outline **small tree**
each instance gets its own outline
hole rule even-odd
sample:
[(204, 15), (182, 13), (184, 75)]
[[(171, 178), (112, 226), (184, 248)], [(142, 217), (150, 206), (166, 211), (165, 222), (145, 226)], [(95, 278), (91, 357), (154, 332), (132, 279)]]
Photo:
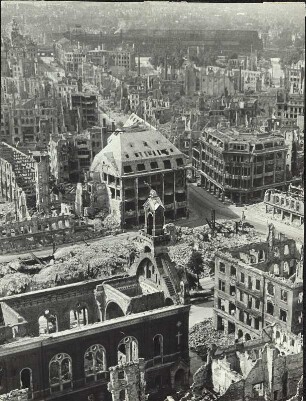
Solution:
[(197, 276), (198, 289), (200, 287), (199, 276), (200, 274), (204, 272), (204, 262), (201, 253), (195, 250), (194, 249), (187, 264), (188, 269)]

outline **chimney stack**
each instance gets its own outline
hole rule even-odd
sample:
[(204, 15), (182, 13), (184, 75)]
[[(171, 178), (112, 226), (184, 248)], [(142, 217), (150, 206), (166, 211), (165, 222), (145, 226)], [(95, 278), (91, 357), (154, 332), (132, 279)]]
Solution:
[(111, 126), (111, 131), (114, 132), (115, 130), (115, 123), (116, 122), (112, 121)]
[(138, 52), (138, 76), (140, 76), (140, 56)]
[(165, 80), (167, 80), (168, 67), (167, 64), (167, 55), (166, 53), (165, 60)]

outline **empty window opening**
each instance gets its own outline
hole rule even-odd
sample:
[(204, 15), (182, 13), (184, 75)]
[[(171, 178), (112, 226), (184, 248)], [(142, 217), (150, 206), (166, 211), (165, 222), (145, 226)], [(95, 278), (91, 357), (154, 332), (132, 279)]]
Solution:
[(281, 300), (285, 302), (287, 302), (287, 300), (288, 292), (282, 289), (281, 290)]
[(136, 363), (138, 360), (138, 344), (137, 340), (133, 337), (124, 337), (120, 342), (118, 346), (118, 363), (122, 363), (122, 364), (131, 362), (135, 361)]
[(79, 305), (77, 305), (76, 309), (70, 311), (70, 329), (77, 327), (83, 326), (87, 324), (88, 324), (88, 311), (86, 307), (82, 307)]
[(49, 334), (54, 333), (58, 331), (57, 318), (58, 317), (54, 314), (50, 313), (50, 311), (46, 310), (43, 315), (40, 316), (38, 321), (39, 323), (39, 334)]
[(266, 310), (268, 314), (273, 315), (274, 313), (274, 305), (270, 302), (268, 300), (267, 305), (267, 306)]
[(287, 320), (287, 312), (284, 310), (280, 309), (280, 320), (286, 322)]
[(153, 339), (154, 351), (154, 357), (161, 357), (163, 354), (163, 336), (161, 334), (157, 334)]
[(221, 273), (225, 273), (225, 264), (223, 262), (219, 262), (219, 270)]
[(123, 370), (121, 371), (119, 371), (118, 374), (118, 379), (120, 380), (124, 380), (125, 378), (125, 374)]
[(29, 368), (25, 368), (20, 371), (20, 388), (23, 389), (28, 389), (28, 398), (32, 398), (32, 391), (33, 387), (32, 378), (32, 370)]
[(167, 169), (171, 169), (171, 164), (170, 160), (165, 160), (163, 161), (164, 165), (164, 168)]
[(219, 290), (224, 292), (225, 290), (225, 282), (221, 280), (219, 280)]
[(146, 168), (144, 164), (137, 164), (137, 169), (138, 171), (142, 171), (146, 170)]
[(105, 350), (103, 346), (96, 343), (87, 349), (84, 355), (84, 370), (86, 381), (94, 380), (95, 381), (101, 378), (103, 373), (107, 370), (106, 363), (106, 354)]
[(268, 283), (267, 286), (267, 290), (268, 294), (273, 295), (274, 295), (274, 287), (272, 283)]
[(51, 360), (49, 366), (49, 381), (51, 392), (59, 391), (63, 391), (65, 389), (71, 388), (72, 384), (72, 361), (70, 355), (63, 353), (61, 353), (54, 356)]
[(151, 169), (158, 169), (158, 163), (155, 161), (154, 161), (150, 163)]
[(125, 166), (124, 167), (124, 173), (132, 173), (133, 171), (131, 166), (129, 165)]

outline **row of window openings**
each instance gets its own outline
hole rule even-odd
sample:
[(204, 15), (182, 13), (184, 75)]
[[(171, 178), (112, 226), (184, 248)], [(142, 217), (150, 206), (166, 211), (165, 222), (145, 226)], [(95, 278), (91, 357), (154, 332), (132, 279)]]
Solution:
[[(72, 387), (72, 358), (67, 354), (61, 353), (54, 356), (49, 363), (49, 381), (51, 392), (61, 391)], [(107, 371), (106, 356), (106, 352), (103, 346), (99, 344), (95, 344), (88, 348), (84, 355), (84, 372), (86, 382), (96, 381), (104, 378)], [(117, 353), (118, 363), (123, 364), (133, 362), (138, 360), (138, 341), (133, 337), (125, 337), (118, 345)], [(20, 373), (20, 385), (22, 389), (29, 389), (29, 395), (32, 399), (33, 395), (32, 369), (28, 368), (23, 368)], [(159, 334), (153, 338), (154, 350), (154, 358), (162, 358), (163, 352), (163, 336)], [(118, 379), (125, 379), (125, 374), (124, 370), (118, 371)]]
[[(274, 316), (274, 306), (272, 302), (268, 301), (266, 307), (266, 313), (270, 315)], [(279, 312), (279, 319), (284, 322), (287, 322), (287, 311), (280, 309)]]
[[(230, 275), (232, 278), (236, 278), (236, 268), (233, 266), (231, 266)], [(253, 288), (253, 282), (251, 277), (249, 275), (248, 278), (248, 288), (252, 290)], [(220, 273), (225, 273), (225, 266), (221, 261), (219, 264), (219, 269)], [(260, 290), (261, 288), (261, 284), (260, 280), (256, 279), (255, 284), (255, 288), (256, 290)], [(224, 291), (222, 288), (226, 289), (225, 288), (225, 282), (221, 280), (219, 280), (219, 289), (223, 291)], [(241, 283), (245, 283), (245, 275), (246, 274), (242, 273), (240, 275), (240, 281)]]
[[(166, 169), (170, 169), (172, 168), (171, 161), (169, 160), (164, 160), (163, 162), (165, 170)], [(146, 171), (147, 169), (145, 165), (146, 164), (141, 163), (139, 164), (137, 164), (137, 171)], [(128, 165), (127, 165), (123, 167), (124, 171), (124, 173), (133, 173), (133, 171), (132, 166)], [(151, 162), (150, 161), (150, 165), (151, 169), (158, 169), (160, 168), (157, 162), (155, 161)], [(176, 159), (177, 165), (179, 167), (183, 166), (183, 160), (181, 159)]]
[[(240, 310), (239, 313), (239, 321), (246, 324), (246, 325), (251, 326), (252, 326), (252, 317), (247, 313)], [(257, 330), (259, 330), (260, 326), (260, 322), (261, 320), (258, 316), (257, 318), (253, 318), (254, 322), (254, 328)]]

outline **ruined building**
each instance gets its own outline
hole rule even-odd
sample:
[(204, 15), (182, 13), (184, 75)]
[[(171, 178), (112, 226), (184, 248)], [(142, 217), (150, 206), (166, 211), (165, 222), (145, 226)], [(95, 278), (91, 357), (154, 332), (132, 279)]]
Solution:
[(91, 173), (94, 180), (106, 183), (107, 187), (111, 212), (123, 226), (144, 224), (144, 212), (142, 208), (143, 203), (148, 196), (150, 188), (155, 189), (161, 198), (165, 208), (165, 218), (174, 219), (186, 216), (187, 208), (187, 190), (185, 164), (185, 157), (175, 146), (158, 131), (139, 126), (138, 128), (128, 127), (114, 133), (109, 139), (108, 145), (96, 155), (91, 167)]
[(263, 200), (265, 189), (276, 188), (284, 189), (286, 184), (286, 157), (288, 148), (285, 144), (284, 138), (279, 135), (272, 136), (266, 133), (259, 132), (245, 128), (239, 130), (234, 128), (222, 127), (217, 129), (209, 128), (204, 129), (202, 136), (198, 142), (198, 146), (193, 148), (193, 155), (192, 164), (195, 172), (200, 173), (202, 186), (216, 194), (223, 200), (225, 196), (235, 203), (242, 204)]
[(301, 225), (304, 224), (304, 189), (300, 187), (294, 187), (290, 184), (288, 192), (283, 192), (275, 190), (267, 190), (265, 194), (264, 201), (266, 209), (266, 213), (272, 213), (273, 217), (279, 216), (282, 220), (289, 221), (291, 224), (296, 222)]
[(24, 153), (20, 150), (1, 141), (0, 146), (0, 180), (1, 194), (4, 199), (11, 202), (15, 201), (16, 218), (21, 220), (27, 218), (35, 210), (47, 212), (49, 207), (49, 165), (48, 154), (37, 152), (31, 155)]
[(294, 240), (288, 239), (282, 235), (276, 240), (274, 227), (271, 223), (266, 242), (253, 243), (232, 249), (218, 252), (215, 261), (214, 323), (216, 329), (231, 333), (235, 333), (235, 337), (239, 340), (259, 339), (264, 328), (274, 323), (287, 332), (289, 342), (291, 334), (298, 334), (302, 332), (303, 320), (303, 248), (299, 251)]
[[(292, 334), (288, 335), (281, 325), (275, 323), (264, 328), (261, 337), (254, 340), (249, 340), (243, 343), (238, 343), (226, 348), (213, 346), (208, 356), (207, 362), (195, 376), (196, 381), (195, 392), (200, 390), (203, 385), (214, 391), (219, 401), (239, 401), (248, 400), (253, 401), (288, 400), (295, 395), (303, 373), (303, 341), (301, 336)], [(207, 379), (203, 382), (204, 376)]]
[(28, 389), (29, 398), (36, 399), (72, 401), (91, 400), (115, 401), (124, 399), (131, 401), (144, 400), (144, 394), (149, 394), (148, 400), (158, 401), (189, 383), (189, 355), (188, 344), (189, 322), (189, 292), (185, 276), (180, 277), (166, 250), (171, 236), (164, 232), (165, 208), (154, 190), (144, 204), (145, 228), (138, 238), (143, 244), (139, 258), (130, 258), (129, 275), (83, 282), (1, 298), (0, 329), (0, 395), (21, 388)]

